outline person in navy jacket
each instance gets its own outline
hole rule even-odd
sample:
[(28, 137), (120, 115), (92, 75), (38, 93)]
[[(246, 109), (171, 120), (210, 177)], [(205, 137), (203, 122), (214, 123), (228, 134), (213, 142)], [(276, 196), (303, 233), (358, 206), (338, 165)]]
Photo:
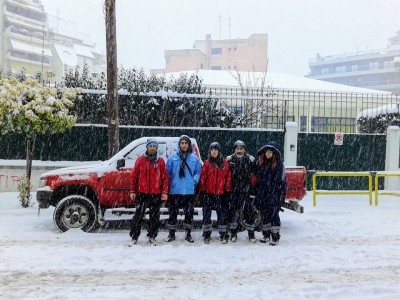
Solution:
[(200, 159), (194, 153), (190, 138), (186, 135), (182, 135), (179, 139), (177, 148), (177, 152), (172, 154), (168, 159), (166, 165), (170, 183), (169, 192), (169, 218), (167, 226), (169, 229), (169, 234), (165, 242), (171, 242), (175, 240), (175, 232), (177, 228), (177, 217), (179, 208), (183, 208), (185, 217), (183, 224), (186, 232), (185, 236), (185, 240), (193, 244), (194, 241), (191, 235), (191, 231), (193, 220), (195, 190), (200, 178), (201, 166)]
[(202, 194), (204, 203), (203, 206), (203, 231), (204, 243), (209, 244), (211, 239), (212, 224), (211, 219), (212, 210), (215, 209), (217, 213), (218, 230), (219, 230), (221, 242), (225, 244), (228, 242), (227, 221), (226, 216), (229, 205), (225, 194), (231, 192), (232, 186), (232, 182), (230, 166), (227, 160), (225, 160), (220, 150), (220, 143), (214, 142), (209, 145), (209, 156), (203, 166), (200, 177), (199, 189)]
[(263, 236), (260, 240), (260, 242), (265, 243), (270, 242), (269, 245), (277, 245), (280, 238), (280, 228), (281, 224), (279, 214), (281, 207), (281, 201), (285, 199), (287, 185), (286, 184), (285, 166), (281, 159), (281, 153), (279, 150), (279, 146), (275, 141), (271, 141), (257, 151), (259, 158), (256, 165), (257, 189), (255, 201), (261, 212), (263, 220), (262, 223), (262, 230)]
[(148, 235), (150, 244), (156, 245), (156, 239), (160, 225), (160, 209), (162, 201), (166, 201), (168, 198), (168, 194), (169, 182), (164, 159), (157, 154), (159, 144), (155, 139), (149, 138), (146, 144), (146, 152), (136, 160), (132, 174), (131, 188), (130, 197), (132, 201), (136, 201), (136, 209), (135, 214), (132, 219), (131, 226), (130, 235), (132, 239), (129, 246), (136, 244), (141, 230), (142, 221), (144, 217), (146, 208), (149, 208), (149, 220)]

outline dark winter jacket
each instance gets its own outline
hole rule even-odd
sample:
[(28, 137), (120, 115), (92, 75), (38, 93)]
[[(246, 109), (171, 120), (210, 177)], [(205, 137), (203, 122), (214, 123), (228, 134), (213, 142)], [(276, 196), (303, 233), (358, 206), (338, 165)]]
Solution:
[(216, 164), (211, 164), (209, 158), (204, 164), (201, 172), (199, 185), (199, 189), (201, 192), (205, 192), (209, 194), (219, 195), (223, 194), (227, 192), (231, 192), (232, 188), (232, 183), (231, 172), (229, 164), (226, 160), (223, 160), (222, 167), (220, 167)]
[(257, 185), (256, 190), (256, 196), (255, 203), (260, 206), (267, 206), (265, 205), (278, 206), (285, 199), (287, 187), (286, 181), (285, 168), (284, 164), (281, 160), (281, 154), (279, 150), (279, 146), (276, 142), (272, 141), (261, 148), (257, 153), (259, 156), (263, 157), (268, 149), (272, 150), (277, 161), (275, 168), (272, 171), (271, 166), (272, 160), (266, 160), (262, 166), (260, 163), (260, 159), (257, 161), (256, 168)]
[(254, 175), (255, 169), (255, 159), (252, 155), (245, 154), (241, 157), (238, 157), (235, 153), (226, 158), (230, 165), (232, 176), (232, 192), (250, 192), (251, 177), (253, 173)]
[(256, 171), (257, 181), (257, 188), (256, 197), (255, 201), (257, 205), (262, 206), (268, 205), (275, 206), (279, 205), (281, 201), (285, 199), (287, 186), (286, 183), (285, 167), (282, 161), (279, 160), (274, 170), (271, 170), (270, 167), (271, 162), (267, 162), (265, 165), (261, 166), (257, 163)]
[(148, 194), (168, 194), (169, 184), (168, 176), (164, 159), (160, 157), (157, 157), (154, 162), (152, 161), (144, 155), (142, 155), (136, 160), (132, 175), (132, 182), (131, 191)]

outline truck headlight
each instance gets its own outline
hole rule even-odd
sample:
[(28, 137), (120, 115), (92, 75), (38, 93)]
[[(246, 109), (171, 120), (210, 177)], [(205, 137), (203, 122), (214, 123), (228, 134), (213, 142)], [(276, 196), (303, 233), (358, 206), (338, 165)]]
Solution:
[(46, 177), (42, 177), (41, 179), (40, 177), (39, 184), (39, 188), (41, 188), (45, 187), (47, 183), (47, 179)]

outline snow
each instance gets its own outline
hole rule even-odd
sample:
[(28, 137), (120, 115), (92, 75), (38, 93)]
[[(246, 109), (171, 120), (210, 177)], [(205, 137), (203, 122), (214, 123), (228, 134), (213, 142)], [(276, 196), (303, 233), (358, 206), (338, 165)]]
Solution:
[(59, 58), (63, 65), (72, 66), (76, 66), (77, 64), (77, 59), (78, 61), (77, 55), (72, 47), (62, 46), (64, 45), (59, 45), (55, 44), (54, 47)]
[(363, 110), (362, 112), (357, 115), (357, 119), (364, 117), (374, 118), (380, 115), (384, 114), (384, 115), (392, 113), (399, 113), (399, 104), (395, 103), (397, 104), (384, 105), (379, 107), (367, 109)]
[[(245, 86), (256, 87), (260, 87), (265, 75), (265, 86), (274, 89), (296, 91), (307, 91), (333, 93), (346, 93), (369, 94), (374, 94), (389, 95), (390, 93), (382, 91), (356, 87), (339, 84), (313, 79), (291, 74), (267, 72), (266, 76), (264, 72), (239, 72), (242, 84)], [(189, 76), (197, 72), (199, 77), (203, 79), (202, 84), (207, 87), (223, 87), (240, 88), (239, 82), (236, 78), (238, 77), (236, 71), (212, 70), (193, 70), (187, 71), (166, 73), (167, 78), (171, 77), (178, 78), (182, 73), (186, 73)]]
[(194, 230), (195, 244), (183, 242), (183, 232), (177, 232), (178, 240), (171, 244), (163, 243), (168, 231), (162, 230), (158, 236), (159, 246), (153, 247), (148, 245), (143, 230), (138, 245), (128, 249), (128, 229), (111, 230), (101, 229), (94, 233), (85, 233), (79, 230), (72, 230), (63, 234), (57, 232), (52, 222), (53, 209), (41, 210), (39, 218), (36, 204), (28, 209), (21, 208), (17, 199), (17, 193), (0, 193), (0, 298), (7, 299), (205, 299), (400, 299), (400, 242), (398, 214), (400, 206), (400, 198), (391, 196), (380, 196), (380, 206), (369, 206), (367, 196), (318, 196), (318, 205), (312, 208), (312, 192), (302, 200), (306, 212), (301, 215), (288, 211), (281, 213), (282, 225), (282, 240), (276, 248), (260, 243), (248, 244), (245, 232), (239, 233), (239, 242), (221, 245), (214, 230), (211, 245), (203, 245), (200, 230)]

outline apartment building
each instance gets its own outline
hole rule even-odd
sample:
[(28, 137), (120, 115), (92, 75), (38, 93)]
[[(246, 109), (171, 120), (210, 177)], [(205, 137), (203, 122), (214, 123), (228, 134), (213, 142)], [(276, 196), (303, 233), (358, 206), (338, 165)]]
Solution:
[(387, 40), (389, 41), (387, 48), (376, 49), (326, 56), (317, 55), (309, 61), (310, 72), (307, 77), (315, 79), (353, 86), (385, 91), (400, 94), (400, 30), (396, 35)]
[(49, 39), (48, 29), (46, 24), (47, 18), (43, 6), (39, 0), (26, 0), (22, 1), (10, 0), (0, 0), (0, 13), (1, 17), (0, 28), (0, 64), (6, 69), (10, 69), (13, 71), (19, 71), (25, 68), (27, 73), (32, 75), (39, 71), (45, 72), (51, 69), (52, 54)]
[(0, 0), (0, 66), (7, 70), (18, 72), (24, 68), (28, 76), (33, 76), (40, 71), (46, 80), (59, 83), (64, 77), (67, 71), (79, 66), (81, 71), (86, 63), (91, 77), (98, 77), (101, 72), (106, 72), (106, 55), (95, 50), (95, 43), (90, 41), (90, 37), (81, 32), (75, 23), (47, 13), (40, 0)]
[(164, 73), (193, 70), (193, 69), (216, 70), (233, 70), (257, 72), (265, 72), (268, 60), (268, 34), (252, 34), (248, 39), (227, 39), (213, 40), (210, 34), (206, 34), (205, 40), (195, 40), (193, 48), (189, 49), (173, 50), (165, 50), (166, 68), (164, 69), (151, 70), (152, 73)]

